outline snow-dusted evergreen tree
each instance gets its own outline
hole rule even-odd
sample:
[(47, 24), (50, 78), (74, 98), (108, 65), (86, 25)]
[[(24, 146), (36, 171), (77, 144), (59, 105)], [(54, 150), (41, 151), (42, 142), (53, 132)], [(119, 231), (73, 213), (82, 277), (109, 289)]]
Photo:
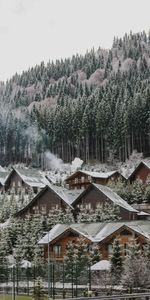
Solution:
[(150, 176), (147, 177), (149, 178), (147, 178), (144, 192), (144, 201), (146, 202), (150, 202)]
[[(128, 253), (124, 261), (123, 267), (122, 284), (125, 286), (132, 288), (146, 287), (149, 283), (150, 277), (150, 267), (148, 255), (143, 255), (139, 244), (135, 241), (134, 241), (129, 245), (128, 252)], [(147, 249), (148, 253), (149, 253), (149, 245)]]
[(75, 244), (71, 242), (69, 242), (67, 246), (66, 253), (64, 260), (64, 264), (65, 268), (66, 278), (70, 278), (69, 279), (73, 278), (74, 274), (75, 264), (76, 259), (75, 248)]
[(35, 300), (43, 300), (45, 299), (44, 286), (42, 281), (40, 277), (39, 276), (35, 282), (33, 290), (32, 298)]
[(112, 221), (116, 221), (120, 219), (119, 215), (120, 211), (119, 207), (109, 203), (106, 203), (102, 205), (98, 205), (95, 210), (91, 209), (88, 209), (85, 207), (80, 208), (77, 218), (78, 223), (88, 223), (97, 222)]
[(150, 262), (150, 242), (149, 242), (145, 245), (144, 249), (144, 253), (145, 255), (148, 259)]
[(139, 257), (142, 253), (141, 247), (139, 243), (136, 243), (138, 242), (134, 239), (133, 239), (128, 246), (128, 250), (127, 251), (128, 255), (131, 259), (135, 257)]
[(116, 284), (118, 284), (120, 282), (120, 278), (122, 270), (122, 257), (120, 243), (118, 239), (115, 239), (114, 243), (113, 244), (113, 252), (111, 258), (111, 270), (112, 282)]
[(92, 244), (89, 250), (89, 261), (91, 265), (93, 265), (101, 260), (101, 255), (100, 250), (97, 244)]
[(101, 206), (101, 205), (96, 207), (95, 214), (94, 212), (96, 222), (112, 221), (116, 221), (120, 219), (119, 215), (120, 211), (120, 210), (119, 206), (114, 205), (109, 203), (105, 203), (105, 204)]
[(76, 280), (82, 277), (80, 276), (84, 276), (81, 280), (86, 277), (89, 271), (89, 267), (100, 260), (101, 258), (100, 251), (98, 245), (94, 244), (95, 245), (88, 245), (88, 244), (84, 238), (78, 238), (75, 243), (69, 242), (67, 246), (66, 256), (65, 257), (64, 264), (65, 268), (66, 278), (76, 278)]
[(72, 211), (68, 206), (63, 213), (62, 223), (66, 224), (70, 224), (75, 222)]
[(78, 212), (77, 218), (77, 222), (80, 223), (88, 223), (95, 222), (94, 213), (95, 212), (91, 209), (88, 209), (84, 207), (80, 207), (79, 214)]
[(145, 189), (142, 181), (138, 179), (132, 183), (132, 200), (133, 198), (132, 202), (138, 203), (142, 203), (144, 199), (144, 193)]

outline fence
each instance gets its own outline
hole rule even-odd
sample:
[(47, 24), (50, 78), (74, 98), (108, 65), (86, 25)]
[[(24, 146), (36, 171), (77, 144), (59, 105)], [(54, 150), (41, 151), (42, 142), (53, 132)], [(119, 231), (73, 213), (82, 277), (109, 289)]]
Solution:
[[(120, 293), (120, 291), (109, 285), (102, 285), (100, 281), (95, 283), (93, 280), (93, 274), (92, 274), (89, 266), (84, 266), (80, 269), (75, 265), (69, 266), (69, 268), (64, 264), (54, 262), (50, 262), (49, 266), (47, 263), (41, 267), (34, 266), (25, 268), (21, 268), (18, 264), (12, 268), (6, 267), (0, 268), (0, 293), (10, 294), (10, 293), (14, 296), (11, 298), (15, 299), (15, 296), (21, 294), (32, 295), (33, 291), (35, 287), (36, 281), (39, 277), (42, 279), (42, 283), (44, 292), (46, 294), (51, 298), (72, 298), (85, 297), (79, 299), (88, 299), (88, 293), (92, 290), (91, 296), (98, 296), (97, 300), (98, 299), (145, 299), (150, 299), (150, 294), (142, 294), (144, 298), (140, 298), (139, 294), (135, 294), (133, 293), (131, 298), (127, 293), (125, 297), (120, 295), (116, 296), (106, 296), (111, 289), (111, 293)], [(121, 291), (125, 293), (127, 290)], [(90, 297), (91, 300), (95, 298)], [(138, 295), (138, 298), (134, 295)]]

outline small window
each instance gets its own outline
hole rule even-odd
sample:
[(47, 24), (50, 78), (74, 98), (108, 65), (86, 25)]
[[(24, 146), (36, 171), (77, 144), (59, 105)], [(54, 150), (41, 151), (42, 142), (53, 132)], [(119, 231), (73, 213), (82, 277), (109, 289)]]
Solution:
[(32, 209), (34, 209), (34, 213), (37, 214), (39, 213), (39, 208), (40, 207), (36, 206)]
[(91, 203), (87, 203), (85, 206), (86, 209), (91, 209)]
[(38, 191), (37, 187), (33, 187), (34, 194), (35, 193), (39, 192)]
[(124, 255), (126, 256), (128, 254), (128, 250), (129, 248), (127, 243), (125, 243), (124, 246)]
[(75, 178), (75, 183), (78, 183), (78, 178)]
[(112, 244), (108, 244), (108, 255), (112, 255), (113, 253), (113, 245)]
[(133, 234), (129, 231), (125, 229), (119, 234), (121, 235), (128, 236)]
[(85, 177), (83, 175), (81, 178), (81, 182), (84, 182), (85, 181)]
[(54, 245), (53, 248), (54, 255), (59, 256), (61, 253), (61, 245)]
[(90, 181), (91, 183), (92, 179), (90, 175), (89, 174), (88, 177), (88, 181)]
[(46, 205), (44, 203), (40, 208), (42, 214), (46, 214)]
[(59, 205), (57, 203), (55, 207), (56, 210), (59, 209)]

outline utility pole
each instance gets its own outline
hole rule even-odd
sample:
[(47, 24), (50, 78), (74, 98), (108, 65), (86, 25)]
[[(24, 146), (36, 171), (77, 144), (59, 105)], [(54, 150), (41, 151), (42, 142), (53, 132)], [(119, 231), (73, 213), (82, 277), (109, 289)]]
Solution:
[(50, 299), (51, 294), (50, 296), (50, 257), (49, 244), (49, 230), (48, 233), (48, 250), (47, 248), (48, 252), (48, 296)]
[(15, 266), (13, 266), (12, 269), (12, 300), (15, 300)]

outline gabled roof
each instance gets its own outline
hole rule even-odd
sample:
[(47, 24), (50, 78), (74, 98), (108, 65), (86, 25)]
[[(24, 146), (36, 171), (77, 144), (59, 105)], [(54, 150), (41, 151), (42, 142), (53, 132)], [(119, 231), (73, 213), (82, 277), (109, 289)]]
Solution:
[(69, 205), (71, 205), (79, 196), (80, 195), (82, 194), (83, 190), (69, 190), (61, 186), (59, 186), (53, 185), (49, 183), (47, 186), (52, 190), (62, 199)]
[(3, 187), (5, 184), (5, 182), (8, 176), (9, 176), (9, 172), (7, 171), (1, 171), (0, 169), (0, 183)]
[(93, 178), (99, 178), (108, 179), (112, 176), (117, 173), (120, 173), (117, 170), (108, 172), (93, 172), (85, 170), (79, 170), (77, 171), (70, 176), (66, 178), (66, 181), (69, 180), (74, 177), (79, 173), (90, 176)]
[(150, 221), (134, 221), (128, 222), (130, 221), (125, 221), (125, 222), (95, 223), (78, 223), (69, 225), (65, 224), (57, 224), (37, 243), (42, 245), (50, 243), (62, 236), (66, 231), (72, 230), (82, 236), (88, 239), (92, 242), (98, 243), (103, 241), (117, 231), (126, 228), (131, 230), (141, 235), (147, 239), (148, 240), (150, 240)]
[(143, 160), (145, 161), (141, 161), (135, 169), (130, 175), (128, 179), (131, 180), (132, 180), (132, 179), (135, 175), (138, 170), (144, 165), (145, 166), (150, 170), (150, 160)]
[(116, 193), (113, 190), (106, 186), (98, 184), (93, 184), (96, 188), (104, 194), (105, 194), (106, 197), (111, 200), (114, 204), (115, 205), (119, 206), (129, 211), (134, 212), (139, 212), (135, 209), (124, 200)]
[(104, 194), (107, 198), (113, 202), (113, 204), (121, 207), (127, 210), (127, 211), (134, 212), (139, 212), (135, 209), (124, 200), (117, 194), (111, 189), (108, 187), (103, 185), (92, 183), (89, 187), (80, 194), (79, 197), (74, 200), (74, 202), (72, 202), (72, 206), (77, 200), (78, 202), (80, 198), (91, 190), (92, 187), (96, 188), (99, 191)]
[(150, 170), (150, 160), (146, 161), (143, 161), (143, 162)]
[(7, 178), (5, 182), (6, 185), (8, 181), (11, 177), (15, 171), (25, 184), (26, 183), (28, 186), (40, 188), (44, 188), (48, 182), (48, 181), (40, 171), (36, 169), (26, 168), (19, 168), (13, 167), (11, 172)]
[(69, 225), (65, 224), (58, 224), (53, 227), (38, 243), (39, 244), (47, 244), (49, 240), (49, 242), (51, 242), (66, 232), (70, 230), (75, 232), (92, 241), (94, 237), (100, 229), (100, 228), (104, 226), (104, 223), (94, 223), (90, 224), (82, 223), (76, 223), (74, 224)]
[(74, 209), (72, 205), (71, 206), (72, 202), (83, 192), (80, 190), (69, 190), (65, 188), (54, 185), (53, 185), (49, 183), (49, 184), (36, 195), (25, 207), (16, 213), (16, 215), (20, 215), (19, 214), (24, 212), (35, 203), (38, 198), (44, 194), (47, 190), (51, 190), (58, 195), (58, 197), (62, 199), (71, 209)]

